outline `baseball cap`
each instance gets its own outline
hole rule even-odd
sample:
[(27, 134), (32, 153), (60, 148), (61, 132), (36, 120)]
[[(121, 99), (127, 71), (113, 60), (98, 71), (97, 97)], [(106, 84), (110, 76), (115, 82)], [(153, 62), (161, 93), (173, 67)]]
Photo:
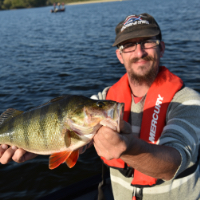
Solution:
[(117, 25), (115, 30), (116, 34), (116, 36), (114, 44), (111, 46), (116, 46), (122, 42), (130, 39), (142, 37), (151, 37), (156, 36), (160, 34), (161, 38), (159, 39), (162, 39), (161, 32), (160, 28), (155, 19), (150, 15), (146, 13), (141, 13), (143, 14), (135, 15), (130, 15), (125, 18), (125, 20), (124, 20)]

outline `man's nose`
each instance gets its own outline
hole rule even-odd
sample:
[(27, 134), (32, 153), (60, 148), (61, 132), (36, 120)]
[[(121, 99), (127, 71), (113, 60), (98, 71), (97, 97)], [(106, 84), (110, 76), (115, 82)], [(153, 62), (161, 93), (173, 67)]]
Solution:
[(145, 57), (143, 56), (147, 54), (144, 48), (143, 49), (141, 44), (137, 44), (135, 52), (138, 58), (139, 57)]

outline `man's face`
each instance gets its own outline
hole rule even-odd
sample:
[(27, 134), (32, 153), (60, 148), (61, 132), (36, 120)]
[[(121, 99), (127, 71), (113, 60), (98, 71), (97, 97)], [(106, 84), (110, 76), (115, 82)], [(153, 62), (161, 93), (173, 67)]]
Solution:
[[(136, 50), (135, 51), (126, 53), (122, 51), (121, 53), (119, 49), (116, 50), (116, 52), (117, 56), (120, 61), (125, 67), (130, 79), (135, 82), (141, 84), (141, 83), (145, 83), (149, 85), (151, 85), (154, 80), (156, 77), (159, 70), (159, 66), (160, 58), (163, 55), (164, 51), (164, 42), (161, 42), (161, 44), (162, 45), (147, 49), (142, 49), (141, 44), (137, 44)], [(122, 43), (122, 45), (125, 44), (132, 42), (138, 42), (149, 39), (157, 39), (154, 37), (152, 38), (140, 38), (128, 40)]]

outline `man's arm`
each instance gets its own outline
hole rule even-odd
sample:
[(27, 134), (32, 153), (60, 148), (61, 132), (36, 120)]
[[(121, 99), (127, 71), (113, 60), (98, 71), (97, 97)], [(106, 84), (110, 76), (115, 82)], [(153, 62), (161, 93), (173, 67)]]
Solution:
[(107, 127), (101, 127), (98, 132), (94, 137), (94, 145), (99, 156), (102, 156), (108, 160), (115, 158), (116, 159), (121, 158), (125, 162), (135, 169), (143, 173), (152, 177), (160, 179), (169, 180), (173, 178), (181, 163), (181, 156), (179, 152), (174, 148), (165, 146), (157, 145), (150, 144), (142, 140), (137, 137), (132, 133), (127, 134), (127, 130), (125, 134), (120, 134)]

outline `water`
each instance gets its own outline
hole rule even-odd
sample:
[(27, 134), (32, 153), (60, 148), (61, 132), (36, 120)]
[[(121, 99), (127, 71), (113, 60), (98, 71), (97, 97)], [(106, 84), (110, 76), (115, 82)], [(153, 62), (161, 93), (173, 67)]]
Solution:
[[(5, 11), (0, 11), (0, 83), (1, 87), (0, 94), (0, 113), (10, 107), (22, 110), (26, 110), (42, 104), (55, 97), (65, 94), (80, 94), (88, 97), (100, 91), (105, 87), (113, 84), (120, 78), (125, 71), (122, 65), (118, 61), (115, 55), (115, 49), (111, 46), (114, 41), (114, 33), (115, 26), (129, 14), (137, 13), (138, 14), (146, 12), (153, 15), (159, 23), (163, 33), (163, 39), (166, 45), (166, 50), (161, 63), (183, 79), (186, 85), (200, 92), (200, 12), (199, 14), (200, 6), (199, 0), (194, 0), (191, 2), (184, 0), (170, 0), (163, 2), (156, 0), (150, 0), (137, 1), (134, 0), (130, 1), (125, 1), (66, 6), (66, 13), (50, 13), (50, 7)], [(7, 165), (0, 165), (0, 199), (21, 199), (36, 199), (55, 191), (84, 178), (100, 172), (101, 168), (101, 163), (93, 148), (80, 157), (79, 161), (75, 167), (69, 170), (65, 164), (53, 170), (48, 170), (48, 156), (40, 156), (23, 164), (19, 164), (12, 162)]]

